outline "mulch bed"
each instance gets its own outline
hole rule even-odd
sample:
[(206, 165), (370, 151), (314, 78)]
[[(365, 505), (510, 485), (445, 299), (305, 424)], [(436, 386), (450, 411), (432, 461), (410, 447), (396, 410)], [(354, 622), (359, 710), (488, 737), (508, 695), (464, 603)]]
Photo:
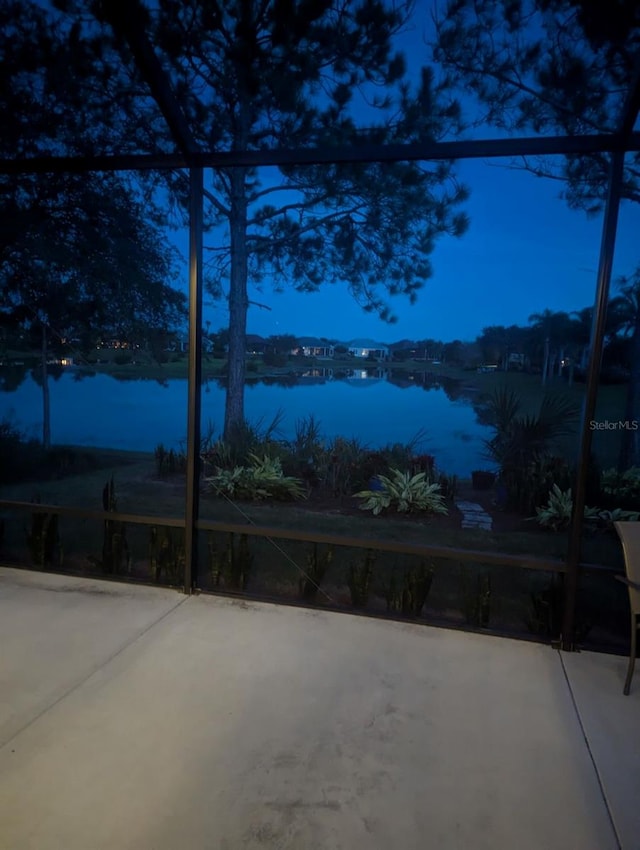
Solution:
[[(528, 522), (521, 515), (498, 508), (495, 504), (495, 497), (493, 491), (475, 491), (470, 485), (458, 485), (456, 501), (467, 501), (479, 504), (493, 519), (493, 532), (534, 531), (537, 527), (535, 523)], [(349, 496), (335, 497), (313, 490), (308, 500), (303, 503), (305, 510), (321, 513), (326, 515), (335, 514), (343, 516), (362, 516), (357, 500)], [(442, 526), (457, 529), (461, 528), (462, 514), (457, 508), (450, 508), (448, 516), (433, 516), (430, 521)], [(424, 516), (417, 514), (393, 514), (399, 518), (419, 523), (424, 521)]]

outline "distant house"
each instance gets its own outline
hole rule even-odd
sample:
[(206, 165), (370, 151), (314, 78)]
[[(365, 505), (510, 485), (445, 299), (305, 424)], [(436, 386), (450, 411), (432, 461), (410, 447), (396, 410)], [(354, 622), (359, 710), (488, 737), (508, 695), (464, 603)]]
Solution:
[(379, 360), (385, 360), (389, 358), (389, 347), (382, 343), (369, 339), (355, 339), (350, 341), (347, 345), (349, 351), (353, 356), (363, 358), (373, 357)]
[(296, 348), (292, 350), (293, 355), (302, 353), (305, 356), (312, 357), (332, 358), (334, 355), (334, 346), (331, 342), (314, 337), (302, 337), (298, 339), (298, 344)]

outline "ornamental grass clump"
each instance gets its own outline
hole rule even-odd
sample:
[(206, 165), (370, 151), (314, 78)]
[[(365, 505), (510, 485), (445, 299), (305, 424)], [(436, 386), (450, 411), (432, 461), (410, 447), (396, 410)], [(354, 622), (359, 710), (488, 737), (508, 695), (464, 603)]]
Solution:
[(425, 472), (413, 475), (409, 472), (404, 472), (398, 469), (390, 469), (388, 475), (378, 475), (377, 480), (380, 486), (380, 490), (363, 490), (355, 494), (355, 498), (363, 500), (360, 510), (371, 510), (375, 515), (392, 508), (399, 512), (422, 512), (447, 515), (448, 510), (439, 484), (430, 482)]

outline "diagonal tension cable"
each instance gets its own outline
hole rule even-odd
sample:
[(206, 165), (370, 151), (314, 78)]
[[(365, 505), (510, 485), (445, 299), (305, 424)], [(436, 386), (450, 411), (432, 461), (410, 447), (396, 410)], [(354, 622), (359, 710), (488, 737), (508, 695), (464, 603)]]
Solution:
[[(265, 539), (308, 581), (333, 605), (337, 604), (327, 592), (315, 581), (308, 574), (271, 536), (265, 536)], [(224, 493), (220, 493), (247, 521), (251, 525), (257, 525), (251, 517), (235, 502)]]

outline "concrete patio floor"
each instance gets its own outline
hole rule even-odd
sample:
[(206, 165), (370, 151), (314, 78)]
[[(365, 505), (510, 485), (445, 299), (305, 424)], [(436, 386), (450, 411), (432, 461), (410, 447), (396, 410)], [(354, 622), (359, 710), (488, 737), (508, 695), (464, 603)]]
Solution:
[(627, 659), (590, 653), (562, 654), (540, 645), (353, 616), (237, 601), (0, 568), (0, 848), (6, 850), (234, 850), (238, 848), (293, 848), (303, 850), (425, 850), (640, 850), (640, 670), (628, 698), (621, 694)]

